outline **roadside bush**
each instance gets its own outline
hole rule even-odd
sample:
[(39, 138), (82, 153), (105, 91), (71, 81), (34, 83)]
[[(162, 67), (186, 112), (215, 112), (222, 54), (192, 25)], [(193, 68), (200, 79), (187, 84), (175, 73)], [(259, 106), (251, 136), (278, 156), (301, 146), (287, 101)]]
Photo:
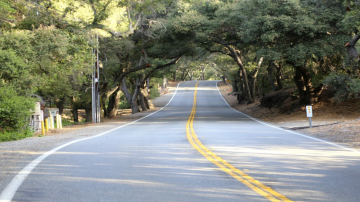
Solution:
[(123, 101), (122, 101), (119, 103), (119, 107), (117, 108), (122, 109), (130, 109), (131, 107), (129, 103), (125, 100)]
[(28, 121), (31, 114), (31, 110), (34, 110), (34, 99), (29, 97), (21, 96), (17, 95), (17, 91), (10, 86), (0, 86), (0, 141), (6, 141), (19, 139), (22, 137), (27, 137), (29, 134), (28, 125)]
[(27, 137), (31, 137), (33, 134), (33, 133), (28, 127), (27, 129), (20, 132), (16, 131), (12, 131), (8, 132), (9, 131), (0, 132), (0, 142), (10, 141), (23, 139)]
[(154, 99), (160, 96), (160, 92), (159, 91), (156, 87), (152, 87), (151, 89), (150, 87), (150, 99)]
[(356, 78), (352, 78), (352, 77), (346, 74), (341, 73), (339, 74), (331, 74), (326, 77), (323, 81), (323, 82), (325, 86), (330, 88), (331, 89), (335, 91), (333, 99), (338, 102), (340, 102), (352, 97), (358, 98), (360, 94), (360, 79)]

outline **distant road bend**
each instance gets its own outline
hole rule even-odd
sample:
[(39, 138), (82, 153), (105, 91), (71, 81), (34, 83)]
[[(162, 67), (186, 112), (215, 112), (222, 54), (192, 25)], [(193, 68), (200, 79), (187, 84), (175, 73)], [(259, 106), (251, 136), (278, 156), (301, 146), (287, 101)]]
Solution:
[(94, 137), (73, 141), (52, 150), (36, 159), (15, 176), (0, 195), (0, 202), (17, 201), (39, 201), (43, 202), (56, 201), (76, 202), (81, 201), (166, 202), (225, 202), (289, 201), (356, 202), (360, 201), (360, 151), (297, 133), (284, 130), (251, 118), (230, 108), (222, 98), (216, 86), (217, 81), (191, 81), (181, 83), (169, 104), (160, 111), (133, 123), (98, 135)]

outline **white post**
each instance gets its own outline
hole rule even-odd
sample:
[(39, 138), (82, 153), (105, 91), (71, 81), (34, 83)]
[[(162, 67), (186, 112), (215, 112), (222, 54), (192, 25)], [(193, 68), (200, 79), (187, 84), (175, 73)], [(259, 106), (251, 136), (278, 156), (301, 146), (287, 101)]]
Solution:
[(61, 115), (59, 115), (59, 120), (60, 128), (62, 131), (62, 119)]
[(50, 118), (49, 116), (50, 120), (50, 129), (54, 129), (54, 120), (52, 115), (50, 113)]
[(309, 123), (311, 129), (312, 126), (312, 122), (311, 118), (313, 117), (312, 106), (311, 105), (307, 105), (306, 108), (306, 112), (308, 119), (309, 117)]
[(56, 114), (56, 128), (59, 129), (60, 129), (59, 122), (59, 116), (60, 115)]

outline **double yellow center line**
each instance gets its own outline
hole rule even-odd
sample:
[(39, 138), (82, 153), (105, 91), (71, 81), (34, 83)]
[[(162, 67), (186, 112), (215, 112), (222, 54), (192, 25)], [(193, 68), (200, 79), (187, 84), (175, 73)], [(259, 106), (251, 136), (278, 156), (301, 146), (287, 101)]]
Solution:
[(196, 111), (197, 95), (197, 90), (198, 82), (195, 86), (194, 98), (192, 111), (190, 116), (187, 122), (186, 128), (187, 138), (191, 145), (200, 153), (211, 162), (218, 166), (221, 170), (227, 173), (234, 178), (245, 185), (264, 197), (273, 202), (293, 202), (286, 197), (275, 191), (271, 188), (264, 185), (260, 182), (256, 180), (242, 171), (238, 169), (215, 154), (202, 144), (198, 138), (195, 132), (193, 127), (193, 123)]

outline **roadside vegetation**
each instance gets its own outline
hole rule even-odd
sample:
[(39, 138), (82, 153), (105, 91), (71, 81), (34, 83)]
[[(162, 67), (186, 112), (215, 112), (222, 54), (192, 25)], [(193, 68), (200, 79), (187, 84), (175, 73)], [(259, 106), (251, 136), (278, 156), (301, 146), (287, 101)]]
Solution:
[[(167, 80), (207, 80), (221, 79), (230, 82), (239, 103), (250, 104), (261, 97), (268, 106), (272, 104), (273, 95), (281, 98), (285, 88), (286, 96), (296, 100), (295, 108), (315, 103), (325, 90), (337, 103), (349, 99), (358, 99), (360, 91), (358, 41), (360, 37), (360, 5), (359, 1), (343, 0), (314, 1), (310, 0), (166, 0), (29, 0), (0, 0), (0, 141), (13, 140), (28, 136), (31, 132), (27, 126), (27, 119), (34, 107), (34, 94), (54, 103), (62, 114), (66, 105), (72, 113), (70, 122), (79, 123), (78, 110), (83, 109), (87, 114), (91, 114), (91, 83), (93, 59), (91, 53), (94, 48), (99, 49), (100, 73), (99, 90), (103, 117), (112, 118), (117, 115), (118, 109), (129, 108), (135, 113), (152, 109), (151, 99), (159, 96), (160, 91), (166, 90)], [(99, 35), (99, 42), (95, 43), (93, 38)], [(91, 116), (86, 116), (86, 121), (91, 123)]]

